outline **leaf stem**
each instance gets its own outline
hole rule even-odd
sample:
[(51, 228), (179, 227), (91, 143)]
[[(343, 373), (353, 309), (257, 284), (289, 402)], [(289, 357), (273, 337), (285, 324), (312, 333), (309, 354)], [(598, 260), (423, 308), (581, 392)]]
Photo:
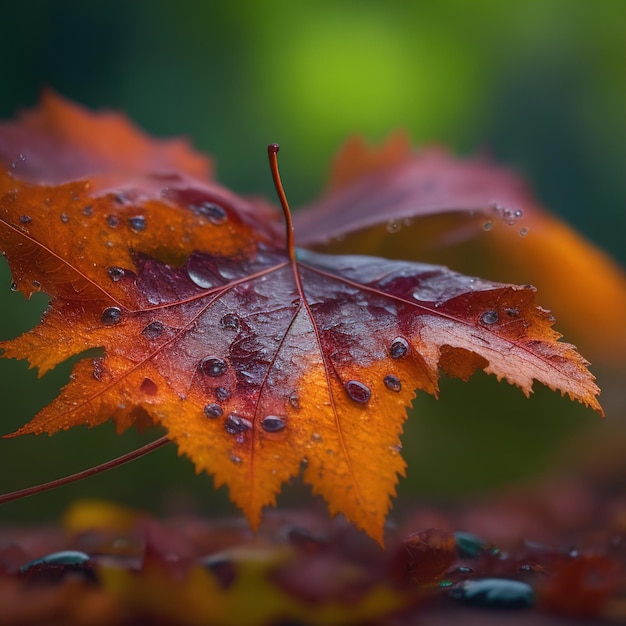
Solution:
[(296, 264), (296, 258), (293, 223), (290, 210), (279, 172), (277, 155), (279, 151), (279, 144), (273, 143), (268, 146), (268, 154), (272, 176), (275, 188), (281, 204), (285, 219), (286, 225), (286, 241), (287, 251), (292, 264)]
[(57, 488), (92, 476), (124, 464), (147, 454), (165, 445), (171, 441), (166, 435), (160, 438), (132, 451), (109, 461), (71, 475), (53, 480), (49, 482), (37, 485), (16, 491), (0, 495), (0, 505), (19, 499)]

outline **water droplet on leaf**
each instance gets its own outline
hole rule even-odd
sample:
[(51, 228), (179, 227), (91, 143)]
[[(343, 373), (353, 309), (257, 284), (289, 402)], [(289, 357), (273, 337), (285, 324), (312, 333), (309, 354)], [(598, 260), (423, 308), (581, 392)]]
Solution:
[(491, 230), (493, 226), (493, 222), (492, 221), (488, 221), (483, 224), (483, 230), (487, 231)]
[(351, 399), (356, 402), (361, 404), (365, 404), (369, 401), (371, 396), (371, 392), (369, 388), (364, 384), (358, 381), (352, 380), (346, 383), (345, 386), (347, 392)]
[(499, 315), (498, 315), (497, 311), (490, 310), (483, 313), (480, 318), (480, 322), (484, 325), (492, 325), (497, 323), (499, 319)]
[(135, 216), (128, 218), (128, 223), (132, 230), (139, 232), (146, 230), (146, 220), (144, 216), (138, 215), (140, 216)]
[(392, 358), (397, 359), (405, 356), (409, 349), (409, 343), (405, 338), (401, 337), (396, 337), (391, 343), (389, 351)]
[(209, 274), (204, 270), (196, 267), (192, 265), (188, 265), (186, 268), (187, 273), (191, 281), (196, 285), (204, 289), (209, 289), (215, 286), (215, 281), (213, 275)]
[(82, 213), (84, 216), (91, 217), (93, 214), (93, 207), (92, 205), (88, 205), (83, 208)]
[(142, 331), (142, 335), (147, 339), (152, 340), (156, 339), (161, 336), (164, 330), (164, 325), (159, 321), (153, 321), (145, 327)]
[(125, 273), (125, 269), (118, 267), (110, 267), (106, 270), (109, 276), (114, 282), (117, 282), (124, 277)]
[(225, 314), (220, 320), (220, 327), (231, 330), (237, 330), (240, 326), (240, 320), (236, 315), (232, 314)]
[(311, 436), (311, 441), (313, 441), (315, 443), (321, 443), (323, 440), (322, 436), (318, 433), (313, 433)]
[(16, 281), (12, 281), (10, 285), (11, 292), (12, 291), (17, 291), (18, 289), (18, 284)]
[(17, 169), (20, 165), (26, 161), (26, 157), (23, 153), (19, 153), (17, 159), (13, 160), (11, 163), (11, 168), (13, 169)]
[(384, 377), (383, 381), (386, 387), (391, 390), (395, 392), (399, 392), (402, 388), (402, 384), (399, 378), (393, 375), (388, 375)]
[(20, 223), (25, 224), (26, 224), (32, 221), (32, 219), (30, 216), (26, 215), (21, 215), (19, 218)]
[(292, 392), (289, 397), (288, 400), (289, 403), (292, 408), (296, 409), (300, 408), (300, 403), (298, 394), (296, 392)]
[(524, 237), (528, 234), (529, 230), (527, 227), (522, 227), (519, 231), (519, 235), (523, 237)]
[(223, 411), (222, 406), (216, 403), (212, 403), (204, 406), (204, 412), (207, 417), (214, 419), (223, 416)]
[(237, 434), (245, 432), (252, 428), (252, 423), (248, 420), (234, 413), (230, 413), (225, 422), (224, 426), (227, 432), (231, 434)]
[(158, 392), (158, 386), (152, 380), (148, 378), (144, 378), (140, 386), (140, 391), (146, 395), (155, 396)]
[(286, 423), (284, 419), (280, 417), (273, 415), (268, 415), (261, 421), (261, 426), (265, 431), (269, 433), (280, 432), (286, 427)]
[(200, 368), (203, 373), (208, 376), (213, 377), (220, 377), (226, 372), (227, 368), (227, 363), (222, 359), (215, 357), (205, 357), (200, 364)]
[(69, 218), (67, 214), (63, 212), (62, 214), (61, 212), (60, 218), (62, 223), (67, 223), (69, 222)]
[(223, 402), (230, 398), (231, 394), (231, 392), (225, 388), (223, 387), (220, 387), (216, 388), (216, 396), (219, 401)]
[(101, 316), (101, 322), (108, 326), (119, 324), (121, 321), (121, 312), (120, 308), (116, 307), (109, 307), (104, 310)]
[(229, 457), (233, 463), (238, 465), (242, 463), (242, 458), (233, 454)]
[(224, 208), (217, 204), (210, 202), (205, 202), (200, 205), (191, 207), (195, 212), (209, 220), (213, 225), (222, 225), (227, 219), (227, 214)]
[(106, 219), (107, 223), (109, 227), (114, 228), (118, 226), (119, 224), (119, 219), (117, 216), (113, 215), (108, 215)]

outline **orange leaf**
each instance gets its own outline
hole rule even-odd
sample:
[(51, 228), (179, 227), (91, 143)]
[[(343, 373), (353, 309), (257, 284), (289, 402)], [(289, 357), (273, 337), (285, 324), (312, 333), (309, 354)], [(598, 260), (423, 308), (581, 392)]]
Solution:
[(583, 359), (552, 330), (553, 317), (534, 304), (534, 289), (466, 277), (442, 267), (363, 256), (331, 256), (296, 250), (278, 234), (272, 216), (215, 184), (184, 177), (155, 178), (146, 172), (125, 184), (116, 173), (116, 186), (105, 188), (87, 181), (44, 186), (0, 174), (0, 244), (9, 262), (17, 288), (27, 295), (40, 288), (53, 298), (40, 326), (16, 339), (1, 343), (5, 358), (25, 358), (42, 372), (89, 348), (101, 348), (104, 356), (80, 361), (59, 397), (13, 435), (54, 432), (80, 424), (97, 425), (112, 417), (120, 430), (149, 422), (161, 425), (197, 468), (214, 474), (216, 485), (228, 484), (231, 496), (256, 528), (263, 507), (274, 504), (282, 485), (306, 464), (304, 479), (327, 500), (331, 513), (342, 513), (379, 542), (398, 476), (405, 473), (399, 438), (415, 388), (437, 394), (439, 369), (466, 380), (477, 367), (503, 378), (530, 394), (534, 378), (601, 412), (596, 387)]

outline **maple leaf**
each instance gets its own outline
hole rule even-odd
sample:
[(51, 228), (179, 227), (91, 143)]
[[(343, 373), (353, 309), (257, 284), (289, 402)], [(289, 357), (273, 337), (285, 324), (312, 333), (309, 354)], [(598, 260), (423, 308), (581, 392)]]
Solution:
[(358, 137), (350, 139), (335, 158), (326, 195), (293, 216), (299, 244), (325, 252), (358, 253), (444, 264), (460, 271), (502, 281), (534, 284), (542, 295), (542, 302), (552, 310), (565, 334), (598, 364), (624, 365), (626, 353), (626, 274), (612, 259), (568, 226), (540, 208), (524, 180), (518, 175), (484, 157), (460, 160), (441, 147), (432, 147), (413, 152), (405, 134), (399, 132), (377, 147), (371, 147)]
[[(520, 387), (528, 395), (535, 379), (603, 413), (595, 397), (599, 392), (583, 358), (552, 329), (553, 316), (535, 304), (535, 289), (467, 277), (440, 266), (354, 255), (328, 255), (294, 248), (292, 224), (275, 162), (277, 147), (271, 147), (272, 170), (285, 212), (286, 236), (268, 205), (244, 200), (193, 170), (198, 161), (185, 151), (174, 155), (156, 141), (153, 148), (163, 159), (142, 161), (151, 143), (116, 116), (96, 117), (48, 93), (40, 111), (0, 127), (0, 146), (8, 171), (0, 171), (0, 244), (12, 270), (13, 286), (27, 296), (40, 289), (52, 297), (40, 326), (15, 339), (0, 343), (5, 358), (25, 358), (42, 374), (71, 356), (99, 347), (103, 355), (79, 361), (61, 395), (13, 435), (51, 433), (80, 424), (94, 426), (112, 418), (120, 432), (132, 425), (160, 424), (197, 469), (214, 474), (216, 485), (228, 485), (231, 497), (256, 528), (264, 506), (273, 505), (283, 483), (304, 469), (304, 480), (326, 499), (332, 514), (341, 513), (382, 544), (383, 524), (399, 477), (406, 472), (398, 438), (416, 389), (437, 394), (439, 370), (466, 380), (478, 368)], [(85, 134), (99, 134), (104, 121), (119, 128), (124, 145), (139, 145), (137, 159), (127, 153), (117, 166), (107, 143), (90, 142), (84, 167), (44, 167), (57, 143), (61, 154), (72, 155)], [(181, 173), (179, 163), (194, 165)]]

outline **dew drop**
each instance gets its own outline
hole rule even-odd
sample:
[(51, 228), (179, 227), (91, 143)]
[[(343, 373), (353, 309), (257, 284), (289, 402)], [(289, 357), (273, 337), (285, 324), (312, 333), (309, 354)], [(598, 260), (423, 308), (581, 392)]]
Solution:
[(146, 220), (144, 216), (139, 215), (128, 218), (128, 223), (132, 230), (139, 232), (146, 230)]
[(352, 380), (346, 383), (345, 386), (347, 392), (351, 399), (356, 402), (361, 404), (365, 404), (369, 401), (371, 396), (371, 392), (369, 388), (364, 384), (358, 381)]
[(507, 308), (506, 307), (505, 312), (509, 317), (514, 318), (518, 317), (519, 315), (519, 309), (515, 308)]
[(399, 392), (402, 388), (402, 384), (399, 378), (393, 375), (388, 375), (384, 377), (383, 381), (386, 387), (391, 390), (395, 392)]
[(526, 227), (522, 227), (519, 231), (519, 235), (523, 237), (527, 236), (529, 231), (530, 230)]
[(20, 223), (25, 224), (29, 223), (33, 220), (32, 219), (30, 216), (26, 215), (21, 215), (19, 218)]
[[(118, 226), (119, 224), (119, 219), (117, 216), (113, 215), (108, 215), (106, 219), (107, 223), (109, 227), (114, 228)], [(62, 221), (63, 219), (63, 214), (62, 216)]]
[(24, 154), (20, 153), (19, 153), (17, 159), (11, 162), (11, 168), (13, 169), (17, 169), (22, 162), (23, 164), (26, 160), (26, 156)]
[(68, 223), (69, 221), (69, 217), (66, 213), (62, 212), (60, 216), (60, 219), (62, 223)]
[(16, 281), (12, 281), (14, 282), (11, 282), (10, 287), (11, 291), (17, 291), (18, 289), (18, 284)]
[(224, 208), (215, 203), (209, 202), (205, 202), (200, 205), (192, 207), (193, 210), (210, 221), (213, 225), (222, 225), (227, 219), (227, 214)]
[(242, 464), (242, 460), (241, 457), (231, 454), (229, 458), (234, 464), (238, 465)]
[(32, 288), (36, 291), (40, 291), (41, 289), (41, 284), (39, 281), (35, 280), (33, 280), (31, 284)]
[(492, 325), (497, 323), (499, 319), (499, 315), (498, 315), (497, 311), (490, 310), (483, 313), (480, 318), (480, 322), (484, 325)]
[(401, 337), (396, 337), (392, 342), (389, 349), (390, 355), (393, 359), (398, 359), (405, 356), (408, 352), (409, 348), (409, 343), (405, 338)]
[(164, 325), (159, 321), (154, 321), (144, 327), (142, 331), (142, 335), (147, 339), (152, 340), (156, 339), (161, 336), (164, 330)]
[(387, 222), (386, 227), (387, 232), (391, 234), (397, 233), (401, 228), (401, 224), (394, 220), (390, 220), (392, 221)]
[(115, 282), (117, 282), (125, 276), (125, 269), (118, 267), (115, 266), (107, 268), (107, 272), (110, 278)]
[(286, 427), (286, 423), (284, 419), (280, 417), (273, 415), (267, 415), (261, 422), (261, 426), (266, 432), (271, 433), (280, 432)]
[(223, 402), (227, 400), (231, 397), (231, 392), (225, 388), (223, 387), (219, 387), (215, 389), (216, 395), (216, 396), (219, 401)]
[(483, 230), (487, 231), (491, 230), (493, 226), (493, 222), (490, 220), (483, 224)]
[(205, 357), (200, 363), (200, 368), (203, 373), (207, 376), (214, 377), (219, 377), (223, 375), (226, 371), (227, 367), (227, 363), (222, 359), (215, 357)]
[(101, 316), (101, 322), (106, 325), (110, 326), (118, 324), (121, 322), (121, 312), (120, 308), (116, 307), (107, 307), (103, 312)]
[(158, 386), (152, 380), (148, 378), (144, 378), (140, 386), (140, 391), (146, 395), (155, 396), (158, 392)]
[(513, 214), (515, 217), (519, 219), (520, 218), (523, 216), (523, 211), (518, 209), (519, 210), (515, 210)]
[(295, 409), (299, 409), (300, 407), (300, 402), (298, 394), (294, 392), (289, 395), (288, 401), (291, 407)]
[(546, 570), (542, 566), (534, 561), (526, 561), (518, 566), (518, 571), (521, 573), (542, 573)]
[(323, 440), (322, 436), (318, 433), (313, 433), (311, 436), (311, 441), (313, 441), (315, 443), (321, 443)]
[(238, 317), (233, 314), (225, 314), (220, 320), (220, 326), (225, 329), (233, 330), (237, 330), (240, 326), (240, 321)]
[(248, 420), (234, 413), (230, 413), (225, 422), (224, 426), (227, 432), (231, 434), (237, 434), (245, 432), (252, 428), (252, 423)]
[(205, 289), (209, 289), (215, 286), (215, 283), (212, 276), (206, 274), (206, 272), (203, 272), (197, 269), (192, 266), (187, 266), (186, 270), (189, 277), (192, 282), (199, 287)]
[(221, 417), (223, 414), (223, 410), (220, 404), (214, 403), (210, 403), (204, 407), (204, 414), (209, 418), (213, 419)]
[(87, 217), (91, 217), (93, 214), (93, 205), (88, 205), (84, 207), (82, 211), (82, 214)]

